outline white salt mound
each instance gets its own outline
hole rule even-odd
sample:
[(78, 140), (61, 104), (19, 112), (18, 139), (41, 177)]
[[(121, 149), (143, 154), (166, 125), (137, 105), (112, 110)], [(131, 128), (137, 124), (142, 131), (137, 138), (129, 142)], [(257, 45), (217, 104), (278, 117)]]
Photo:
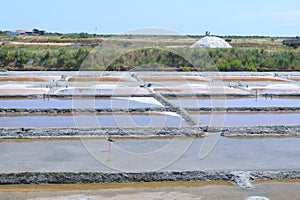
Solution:
[(233, 47), (224, 40), (218, 37), (212, 36), (207, 36), (201, 39), (197, 42), (190, 47), (192, 48), (231, 48)]
[(259, 196), (250, 196), (252, 197), (248, 197), (247, 200), (270, 200), (268, 198)]

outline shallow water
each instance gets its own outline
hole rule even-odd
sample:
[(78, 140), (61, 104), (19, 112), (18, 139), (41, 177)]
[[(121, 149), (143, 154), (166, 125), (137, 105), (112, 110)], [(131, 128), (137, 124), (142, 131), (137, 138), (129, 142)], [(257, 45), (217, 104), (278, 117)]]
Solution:
[(190, 115), (202, 125), (207, 125), (211, 124), (212, 120), (214, 120), (214, 126), (253, 126), (274, 125), (299, 125), (300, 123), (299, 118), (300, 120), (300, 113), (216, 113), (212, 114), (202, 113), (193, 113)]
[(45, 88), (16, 88), (13, 87), (9, 88), (0, 88), (0, 94), (3, 95), (38, 95), (47, 94), (49, 91), (49, 89)]
[(60, 90), (59, 90), (55, 93), (58, 94), (72, 95), (75, 94), (97, 94), (110, 95), (114, 93), (114, 90), (112, 89), (62, 89)]
[(175, 139), (129, 139), (120, 139), (114, 138), (115, 142), (111, 144), (111, 150), (109, 150), (108, 142), (102, 138), (96, 139), (66, 140), (38, 140), (8, 141), (2, 140), (0, 143), (1, 155), (0, 172), (41, 171), (67, 171), (71, 172), (86, 171), (94, 171), (113, 172), (117, 169), (122, 171), (129, 168), (132, 170), (153, 171), (153, 169), (161, 171), (218, 170), (300, 170), (300, 138), (267, 138), (237, 139), (220, 137), (217, 141), (216, 145), (209, 149), (207, 155), (199, 159), (199, 151), (204, 148), (203, 144), (207, 140), (203, 138)]
[(178, 116), (174, 116), (155, 113), (142, 113), (126, 114), (116, 113), (112, 114), (109, 113), (107, 114), (96, 115), (92, 114), (82, 115), (71, 116), (73, 115), (59, 116), (40, 115), (34, 116), (31, 115), (27, 116), (21, 116), (17, 115), (11, 116), (4, 116), (0, 117), (0, 127), (32, 127), (37, 128), (56, 127), (60, 128), (65, 127), (118, 127), (118, 126), (123, 127), (174, 127), (187, 126), (186, 122), (182, 118)]
[(177, 106), (190, 108), (195, 107), (195, 108), (200, 107), (299, 107), (300, 105), (300, 98), (268, 98), (261, 97), (257, 98), (228, 98), (224, 99), (220, 98), (168, 98), (168, 100), (172, 103)]
[(117, 88), (100, 88), (102, 89), (96, 88), (71, 88), (65, 89), (67, 88), (61, 89), (56, 91), (55, 94), (74, 95), (104, 95), (123, 94), (149, 94), (149, 93), (145, 88), (131, 87), (133, 88), (128, 87), (124, 88), (119, 87)]
[(251, 89), (254, 91), (258, 93), (259, 94), (298, 94), (300, 93), (300, 89), (298, 88), (296, 89), (289, 88), (285, 89)]
[(116, 99), (118, 98), (93, 98), (95, 99), (89, 98), (84, 99), (76, 98), (46, 98), (38, 99), (40, 98), (33, 99), (17, 98), (11, 99), (5, 98), (0, 100), (0, 108), (26, 108), (30, 109), (37, 108), (136, 108), (159, 107), (163, 106), (152, 97), (142, 97), (136, 100), (131, 98)]

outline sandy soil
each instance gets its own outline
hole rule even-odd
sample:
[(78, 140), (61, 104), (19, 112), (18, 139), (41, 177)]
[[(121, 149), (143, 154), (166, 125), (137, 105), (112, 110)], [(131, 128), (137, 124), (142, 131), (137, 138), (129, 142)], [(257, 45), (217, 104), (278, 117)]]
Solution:
[[(69, 190), (67, 186), (54, 185), (54, 188), (47, 185), (43, 187), (39, 186), (35, 189), (31, 190), (25, 188), (33, 188), (37, 186), (25, 187), (27, 186), (17, 187), (9, 186), (4, 186), (7, 192), (0, 191), (0, 198), (7, 199), (47, 200), (96, 200), (101, 199), (108, 200), (141, 199), (152, 200), (174, 199), (191, 200), (196, 199), (201, 200), (232, 199), (236, 200), (245, 199), (255, 196), (266, 197), (270, 199), (282, 199), (297, 200), (300, 194), (299, 189), (300, 182), (285, 182), (277, 180), (278, 181), (272, 181), (257, 183), (254, 189), (248, 190), (242, 190), (227, 184), (219, 184), (203, 185), (192, 183), (189, 184), (183, 183), (175, 185), (171, 185), (158, 183), (149, 184), (150, 187), (145, 186), (145, 184), (135, 184), (135, 187), (109, 187), (105, 188), (104, 186), (94, 185), (95, 186), (89, 185), (78, 187), (74, 185), (69, 186), (74, 190)], [(124, 184), (125, 186), (129, 184)]]
[(296, 81), (300, 81), (300, 77), (292, 77), (289, 79)]

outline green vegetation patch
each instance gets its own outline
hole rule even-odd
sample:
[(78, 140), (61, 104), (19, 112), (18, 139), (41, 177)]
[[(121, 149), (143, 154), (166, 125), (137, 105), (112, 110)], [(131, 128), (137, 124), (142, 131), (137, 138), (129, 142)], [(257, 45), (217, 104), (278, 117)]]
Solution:
[[(66, 47), (46, 47), (21, 46), (17, 47), (13, 46), (3, 46), (0, 50), (0, 70), (58, 70), (77, 71), (85, 60), (84, 66), (80, 69), (90, 70), (128, 71), (139, 66), (141, 71), (144, 66), (146, 70), (171, 70), (188, 72), (198, 70), (209, 70), (217, 68), (220, 71), (272, 71), (276, 70), (285, 71), (296, 71), (300, 70), (300, 50), (286, 47), (276, 51), (263, 48), (242, 48), (220, 49), (208, 49), (204, 50), (194, 49), (179, 49), (175, 51), (156, 48), (148, 48), (136, 50), (119, 56), (116, 50), (105, 50), (98, 46), (95, 51), (90, 47), (80, 47), (76, 48)], [(115, 58), (113, 62), (109, 63), (103, 57)], [(209, 62), (203, 54), (212, 60)], [(90, 62), (86, 62), (86, 57), (89, 57)]]

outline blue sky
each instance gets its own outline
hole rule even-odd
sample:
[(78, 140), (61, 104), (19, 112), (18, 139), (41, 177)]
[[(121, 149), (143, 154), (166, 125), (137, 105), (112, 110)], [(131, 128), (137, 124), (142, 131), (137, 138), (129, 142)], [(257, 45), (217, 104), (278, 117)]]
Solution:
[(109, 0), (105, 1), (101, 0), (40, 0), (10, 1), (6, 0), (1, 2), (0, 23), (0, 30), (28, 29), (31, 30), (35, 28), (43, 29), (49, 32), (61, 32), (65, 33), (70, 32), (109, 33), (121, 33), (139, 28), (150, 27), (155, 27), (173, 30), (183, 34), (204, 34), (207, 29), (213, 34), (218, 35), (255, 35), (278, 36), (300, 36), (300, 4), (299, 0), (255, 0), (248, 1), (234, 0), (209, 0), (205, 1), (201, 0), (115, 0)]

